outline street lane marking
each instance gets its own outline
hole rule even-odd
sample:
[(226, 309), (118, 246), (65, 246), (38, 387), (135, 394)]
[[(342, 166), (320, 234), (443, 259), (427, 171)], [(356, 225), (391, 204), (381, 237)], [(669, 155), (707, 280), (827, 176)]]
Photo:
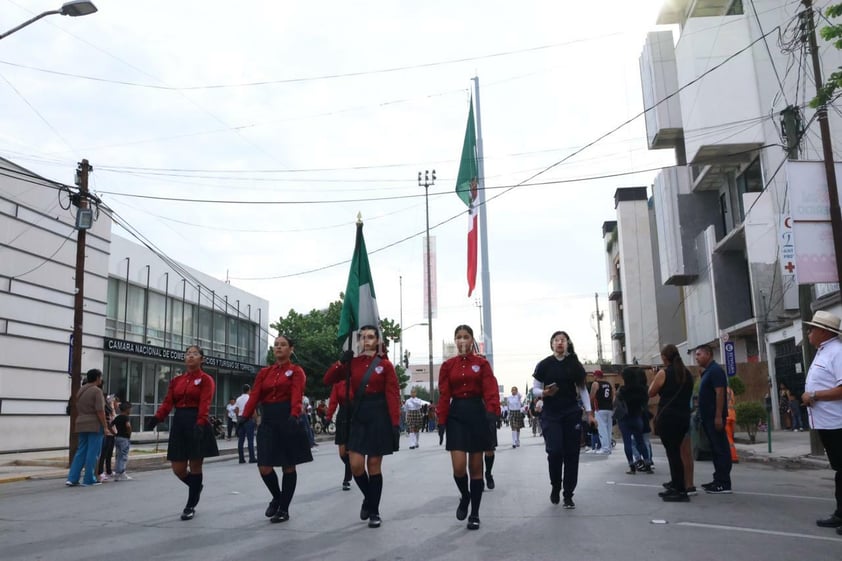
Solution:
[[(746, 495), (767, 497), (776, 498), (783, 498), (820, 501), (830, 501), (835, 502), (835, 498), (829, 497), (821, 497), (798, 495), (767, 493), (755, 492), (739, 491), (731, 494), (734, 495)], [(657, 489), (661, 489), (663, 486), (657, 485), (630, 483), (620, 483), (609, 481), (605, 484), (610, 485), (648, 488)], [(709, 495), (702, 490), (698, 490), (698, 496)]]
[(726, 531), (730, 531), (771, 535), (783, 537), (789, 537), (825, 541), (842, 542), (842, 538), (838, 538), (826, 536), (820, 536), (798, 533), (759, 529), (755, 528), (739, 527), (712, 524), (689, 522), (678, 522), (672, 525), (695, 527), (709, 529), (716, 529)]

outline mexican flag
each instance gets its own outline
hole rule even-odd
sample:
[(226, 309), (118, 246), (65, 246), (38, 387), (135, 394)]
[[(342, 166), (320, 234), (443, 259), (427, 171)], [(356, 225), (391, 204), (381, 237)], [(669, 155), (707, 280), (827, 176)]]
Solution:
[[(338, 335), (338, 340), (344, 344), (361, 326), (372, 325), (379, 328), (380, 323), (374, 287), (367, 252), (363, 235), (363, 222), (358, 218), (356, 229), (356, 237), (355, 246), (341, 313)], [(350, 344), (345, 348), (350, 348)]]
[(470, 297), (476, 285), (477, 263), (478, 217), (478, 168), (476, 150), (476, 137), (472, 98), (463, 146), (456, 187), (456, 193), (468, 208), (467, 264), (468, 297)]

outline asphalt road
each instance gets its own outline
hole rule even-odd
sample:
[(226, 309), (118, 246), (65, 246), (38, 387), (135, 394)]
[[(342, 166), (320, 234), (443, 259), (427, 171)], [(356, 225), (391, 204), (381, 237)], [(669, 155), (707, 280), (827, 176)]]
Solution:
[[(0, 486), (0, 560), (112, 561), (155, 560), (452, 560), (683, 560), (838, 560), (842, 554), (842, 536), (814, 524), (833, 510), (833, 473), (829, 470), (785, 470), (753, 463), (734, 466), (734, 495), (700, 495), (688, 503), (663, 503), (656, 495), (668, 472), (662, 448), (656, 446), (656, 475), (625, 475), (625, 460), (620, 449), (609, 457), (582, 455), (575, 511), (550, 504), (546, 461), (541, 440), (524, 433), (521, 448), (500, 447), (494, 469), (497, 488), (484, 494), (479, 531), (468, 531), (455, 517), (457, 494), (448, 456), (435, 435), (423, 434), (421, 449), (404, 450), (384, 459), (383, 526), (373, 530), (357, 518), (362, 496), (355, 487), (349, 493), (341, 490), (342, 467), (334, 446), (324, 442), (314, 453), (314, 462), (299, 466), (298, 486), (287, 523), (271, 524), (262, 514), (270, 499), (254, 465), (239, 465), (235, 458), (205, 465), (205, 489), (194, 520), (182, 523), (178, 518), (186, 500), (186, 487), (167, 470), (136, 472), (134, 481), (111, 483), (89, 488), (65, 488), (63, 480), (27, 481)], [(710, 463), (696, 463), (696, 485), (710, 480)], [(509, 442), (509, 431), (500, 430), (500, 443)]]

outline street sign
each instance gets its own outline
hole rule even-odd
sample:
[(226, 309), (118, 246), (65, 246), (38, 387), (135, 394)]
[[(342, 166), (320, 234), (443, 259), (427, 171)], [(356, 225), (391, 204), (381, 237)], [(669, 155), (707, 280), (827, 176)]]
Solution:
[(730, 377), (736, 375), (737, 369), (736, 364), (735, 347), (733, 341), (726, 341), (723, 345), (726, 375)]

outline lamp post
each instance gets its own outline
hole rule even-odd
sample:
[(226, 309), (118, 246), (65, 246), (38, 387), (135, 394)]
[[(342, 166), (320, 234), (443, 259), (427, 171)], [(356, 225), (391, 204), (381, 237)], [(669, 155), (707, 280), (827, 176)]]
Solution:
[(433, 169), (431, 175), (429, 170), (425, 170), (422, 182), (422, 173), (418, 171), (418, 185), (425, 188), (426, 233), (426, 270), (427, 292), (428, 346), (429, 388), (430, 398), (432, 401), (434, 396), (433, 353), (432, 311), (431, 243), (430, 238), (429, 207), (429, 187), (435, 183), (436, 173)]
[(64, 15), (74, 17), (85, 16), (96, 12), (97, 8), (92, 2), (83, 0), (75, 0), (63, 4), (61, 8), (57, 10), (46, 11), (30, 19), (0, 35), (0, 39), (3, 39), (40, 19), (50, 15)]

